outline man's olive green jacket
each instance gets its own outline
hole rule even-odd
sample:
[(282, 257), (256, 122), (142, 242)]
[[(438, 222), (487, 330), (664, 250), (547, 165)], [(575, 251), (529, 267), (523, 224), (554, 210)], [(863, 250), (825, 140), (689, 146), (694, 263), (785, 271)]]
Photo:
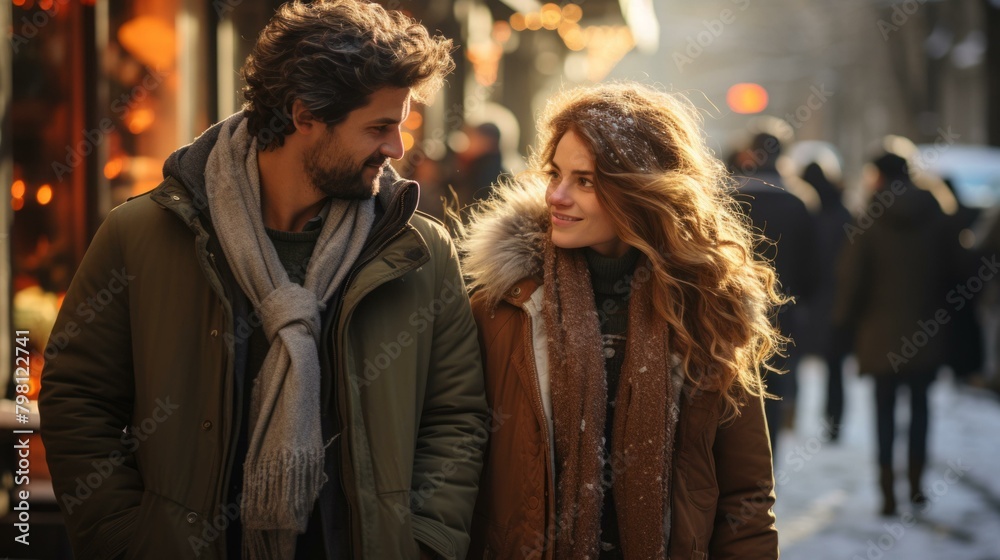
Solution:
[[(239, 499), (226, 491), (240, 424), (248, 419), (237, 398), (253, 316), (237, 304), (244, 299), (213, 233), (203, 192), (169, 176), (159, 187), (114, 209), (99, 229), (67, 293), (47, 349), (40, 401), (42, 432), (55, 489), (77, 558), (225, 558), (226, 529), (239, 510)], [(322, 360), (334, 374), (323, 385), (332, 389), (341, 427), (342, 481), (348, 504), (352, 556), (365, 559), (418, 558), (418, 541), (446, 558), (464, 558), (486, 436), (486, 411), (477, 335), (455, 250), (445, 229), (416, 212), (417, 186), (392, 174), (382, 183), (393, 195), (382, 197), (381, 213), (364, 250), (333, 305), (324, 312)]]

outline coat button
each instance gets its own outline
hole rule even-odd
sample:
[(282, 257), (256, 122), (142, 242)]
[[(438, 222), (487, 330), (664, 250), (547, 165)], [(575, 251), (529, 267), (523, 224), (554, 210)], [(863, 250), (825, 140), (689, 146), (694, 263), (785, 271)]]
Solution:
[(190, 524), (195, 524), (198, 520), (198, 514), (194, 512), (189, 512), (186, 517), (186, 521)]
[(212, 422), (207, 420), (205, 420), (202, 425), (202, 429), (206, 431), (210, 430), (212, 427)]
[(514, 287), (511, 291), (512, 296), (514, 297), (518, 297), (521, 293), (521, 288), (519, 287)]
[(531, 496), (528, 500), (528, 507), (531, 509), (537, 509), (539, 502), (539, 501), (536, 496)]

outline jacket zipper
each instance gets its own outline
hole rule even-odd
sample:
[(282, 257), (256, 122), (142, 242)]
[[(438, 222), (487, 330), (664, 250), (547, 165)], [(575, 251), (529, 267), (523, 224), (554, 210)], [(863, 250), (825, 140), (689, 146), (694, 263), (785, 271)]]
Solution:
[[(525, 338), (527, 339), (525, 347), (529, 349), (531, 367), (535, 382), (534, 384), (536, 400), (536, 413), (541, 411), (541, 428), (544, 435), (543, 440), (545, 445), (544, 453), (549, 457), (545, 468), (549, 474), (549, 479), (554, 482), (554, 473), (552, 470), (554, 459), (552, 456), (552, 447), (549, 440), (550, 436), (548, 428), (548, 420), (545, 414), (540, 386), (540, 383), (534, 350), (533, 339), (533, 330), (534, 326), (530, 313), (527, 313), (527, 320), (530, 328), (526, 330)], [(546, 506), (546, 519), (548, 516), (548, 507)], [(549, 500), (545, 500), (546, 504)]]
[[(353, 455), (350, 451), (349, 434), (346, 438), (341, 438), (341, 445), (346, 445), (348, 452), (347, 468), (341, 468), (341, 483), (346, 498), (347, 514), (346, 518), (347, 532), (351, 537), (352, 547), (351, 556), (363, 558), (364, 551), (360, 537), (356, 537), (353, 520), (354, 512), (353, 500), (357, 499), (353, 469)], [(397, 231), (353, 268), (343, 285), (343, 291), (342, 302), (355, 279), (361, 270), (377, 257), (385, 248), (403, 234), (406, 228), (400, 227)], [(340, 387), (338, 401), (343, 401), (345, 392), (344, 383), (349, 383), (346, 378), (346, 365), (343, 354), (340, 350), (345, 329), (341, 328), (338, 324), (344, 310), (343, 302), (337, 309), (333, 322), (337, 337), (337, 347), (333, 349), (340, 354), (338, 358), (340, 369), (345, 375), (340, 376)], [(346, 421), (344, 402), (338, 402), (338, 412), (341, 416), (341, 429), (342, 433), (350, 424)], [(405, 203), (404, 196), (399, 196), (399, 209), (401, 214)]]

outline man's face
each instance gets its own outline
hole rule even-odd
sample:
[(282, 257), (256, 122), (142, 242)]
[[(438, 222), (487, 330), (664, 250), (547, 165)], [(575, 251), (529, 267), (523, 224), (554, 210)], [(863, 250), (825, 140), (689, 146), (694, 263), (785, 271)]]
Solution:
[(383, 88), (370, 95), (368, 104), (349, 113), (344, 121), (334, 126), (325, 125), (327, 129), (304, 154), (304, 168), (314, 187), (326, 195), (344, 199), (368, 199), (377, 194), (379, 189), (379, 178), (389, 159), (401, 159), (404, 153), (399, 125), (408, 117), (410, 109), (410, 90), (406, 88)]

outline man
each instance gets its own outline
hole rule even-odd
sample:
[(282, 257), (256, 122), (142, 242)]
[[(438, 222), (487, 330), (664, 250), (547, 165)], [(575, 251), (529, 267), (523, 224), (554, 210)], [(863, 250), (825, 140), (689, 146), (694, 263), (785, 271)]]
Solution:
[[(783, 149), (780, 140), (773, 134), (762, 132), (753, 137), (750, 147), (737, 156), (735, 172), (741, 183), (734, 197), (743, 206), (753, 225), (764, 237), (758, 248), (759, 255), (773, 263), (782, 291), (795, 299), (795, 304), (801, 304), (812, 296), (818, 281), (817, 275), (815, 230), (812, 218), (803, 200), (787, 190), (776, 165)], [(803, 329), (800, 306), (785, 306), (778, 314), (781, 332), (792, 340), (786, 349), (787, 357), (775, 356), (770, 366), (787, 373), (781, 375), (767, 374), (767, 390), (782, 400), (769, 399), (765, 401), (765, 411), (774, 457), (778, 457), (776, 445), (789, 403), (794, 402), (797, 390), (796, 373), (799, 355), (793, 343)]]
[(386, 162), (403, 157), (400, 128), (414, 99), (424, 100), (453, 68), (450, 40), (432, 36), (407, 16), (356, 0), (285, 4), (262, 32), (244, 67), (246, 107), (168, 158), (161, 186), (114, 209), (97, 233), (65, 299), (55, 330), (64, 344), (49, 347), (41, 398), (42, 429), (55, 489), (78, 558), (463, 558), (482, 459), (486, 410), (476, 331), (454, 249), (443, 227), (416, 213), (418, 185), (399, 178)]

